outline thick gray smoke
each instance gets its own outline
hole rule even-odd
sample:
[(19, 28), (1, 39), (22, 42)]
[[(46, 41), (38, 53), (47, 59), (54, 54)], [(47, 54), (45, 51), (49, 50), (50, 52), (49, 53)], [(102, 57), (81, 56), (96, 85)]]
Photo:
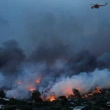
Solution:
[[(63, 46), (64, 47), (59, 46), (64, 49), (62, 54), (59, 50), (59, 48), (54, 48), (53, 46), (54, 51), (49, 48), (51, 47), (45, 48), (39, 47), (39, 50), (33, 52), (30, 57), (24, 57), (26, 56), (20, 48), (15, 40), (13, 40), (5, 42), (1, 48), (0, 54), (1, 62), (0, 61), (1, 67), (0, 66), (1, 75), (1, 84), (0, 88), (7, 88), (7, 97), (14, 97), (18, 98), (23, 97), (27, 98), (31, 95), (29, 95), (29, 91), (37, 89), (39, 89), (41, 92), (45, 90), (49, 90), (51, 92), (55, 92), (57, 96), (62, 95), (66, 95), (71, 94), (73, 88), (80, 89), (82, 93), (85, 93), (94, 88), (98, 86), (99, 87), (109, 87), (109, 84), (108, 79), (110, 76), (109, 72), (110, 64), (110, 53), (106, 53), (101, 55), (102, 56), (96, 57), (95, 55), (91, 54), (87, 51), (83, 52), (85, 51), (75, 54), (71, 53), (73, 54), (68, 53), (68, 48)], [(104, 80), (104, 83), (101, 83), (100, 80)], [(91, 82), (91, 85), (88, 85), (89, 82)], [(55, 50), (56, 51), (59, 53), (54, 53)], [(8, 84), (6, 79), (11, 79), (9, 80), (8, 80)]]
[(0, 71), (2, 71), (5, 75), (7, 73), (11, 75), (14, 73), (18, 72), (20, 70), (20, 66), (24, 59), (25, 59), (25, 55), (23, 53), (22, 48), (21, 50), (18, 46), (18, 43), (16, 41), (13, 40), (5, 42), (1, 48), (0, 49)]
[(94, 89), (96, 87), (105, 88), (109, 88), (110, 86), (110, 80), (109, 82), (110, 75), (110, 71), (106, 69), (102, 70), (100, 70), (96, 69), (95, 71), (88, 73), (84, 72), (77, 75), (75, 75), (71, 77), (66, 77), (60, 78), (60, 80), (53, 85), (51, 89), (52, 93), (53, 91), (55, 92), (57, 96), (65, 95), (65, 96), (69, 95), (73, 93), (72, 88), (74, 88), (78, 89), (81, 93), (82, 94), (86, 93), (92, 89)]
[[(104, 87), (108, 87), (109, 82), (106, 82), (109, 77), (110, 61), (110, 51), (109, 47), (110, 41), (110, 35), (109, 31), (110, 25), (110, 16), (106, 13), (108, 13), (109, 5), (98, 10), (91, 10), (90, 5), (96, 3), (95, 0), (82, 3), (80, 0), (75, 1), (57, 0), (45, 0), (47, 1), (39, 0), (24, 0), (20, 1), (14, 0), (5, 0), (0, 2), (0, 84), (0, 88), (5, 88), (9, 89), (7, 92), (7, 96), (14, 97), (29, 97), (29, 92), (27, 91), (34, 89), (38, 89), (42, 91), (46, 89), (56, 93), (57, 96), (62, 95), (66, 95), (68, 91), (64, 93), (65, 87), (66, 84), (70, 92), (74, 88), (78, 89), (80, 87), (83, 94), (96, 86)], [(38, 85), (36, 81), (40, 78), (40, 85)], [(88, 83), (93, 81), (91, 85), (88, 88)], [(106, 81), (102, 84), (99, 80), (103, 80)], [(59, 91), (57, 87), (60, 87)]]

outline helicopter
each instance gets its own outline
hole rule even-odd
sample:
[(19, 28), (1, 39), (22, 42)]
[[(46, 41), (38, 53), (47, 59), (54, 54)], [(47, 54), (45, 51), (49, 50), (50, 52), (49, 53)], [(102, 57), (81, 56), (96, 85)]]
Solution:
[(104, 5), (92, 4), (93, 6), (90, 8), (94, 9), (92, 8), (97, 8), (97, 9), (101, 6), (106, 6), (107, 4), (106, 2), (105, 5)]

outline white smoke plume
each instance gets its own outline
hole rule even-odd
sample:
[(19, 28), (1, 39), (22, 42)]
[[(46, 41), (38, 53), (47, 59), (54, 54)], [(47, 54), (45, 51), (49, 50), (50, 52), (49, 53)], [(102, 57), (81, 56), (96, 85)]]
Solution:
[[(86, 73), (88, 72), (83, 72), (77, 75), (74, 75), (70, 77), (69, 76), (67, 77), (61, 76), (57, 78), (55, 82), (53, 82), (53, 80), (52, 76), (51, 76), (47, 78), (47, 77), (42, 78), (41, 83), (45, 83), (46, 81), (47, 85), (46, 86), (40, 85), (39, 86), (39, 90), (41, 91), (49, 89), (49, 93), (50, 93), (54, 92), (57, 97), (60, 96), (65, 95), (65, 96), (69, 95), (73, 93), (73, 91), (72, 91), (74, 88), (79, 90), (82, 93), (80, 94), (84, 94), (97, 87), (104, 88), (109, 88), (110, 86), (110, 71), (107, 69), (101, 70), (97, 69), (92, 72)], [(17, 82), (15, 87), (15, 84), (13, 85), (14, 87), (6, 92), (7, 93), (7, 97), (14, 97), (19, 98), (23, 97), (25, 98), (29, 98), (29, 91), (31, 88), (38, 89), (36, 84), (35, 81), (39, 76), (40, 71), (37, 73), (29, 73), (29, 70), (26, 71), (28, 72), (23, 75), (25, 76), (19, 76), (21, 80), (21, 84), (17, 84)], [(47, 82), (45, 79), (46, 78), (49, 80)]]
[(96, 87), (105, 88), (109, 88), (110, 86), (110, 71), (108, 69), (100, 70), (96, 69), (95, 71), (89, 73), (83, 72), (77, 75), (75, 75), (71, 77), (66, 77), (60, 78), (60, 80), (53, 85), (51, 89), (51, 91), (55, 92), (56, 96), (65, 95), (65, 96), (68, 95), (72, 94), (72, 92), (73, 94), (72, 89), (74, 89), (74, 88), (79, 90), (82, 94), (85, 93), (89, 92), (90, 90), (95, 88)]
[(30, 97), (30, 93), (28, 93), (34, 90), (38, 89), (37, 86), (37, 82), (36, 82), (38, 78), (41, 78), (41, 69), (42, 71), (45, 67), (45, 64), (38, 64), (36, 67), (36, 71), (33, 65), (24, 67), (22, 73), (18, 75), (13, 82), (14, 83), (10, 86), (13, 88), (9, 88), (11, 89), (6, 91), (6, 96), (9, 97), (22, 98), (20, 97), (28, 98)]

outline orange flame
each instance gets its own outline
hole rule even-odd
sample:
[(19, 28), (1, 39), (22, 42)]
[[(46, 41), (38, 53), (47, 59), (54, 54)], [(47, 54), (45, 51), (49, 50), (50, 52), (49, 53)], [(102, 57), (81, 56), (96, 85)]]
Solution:
[(97, 86), (96, 91), (97, 93), (101, 93), (101, 89), (98, 87)]
[(30, 90), (31, 92), (35, 90), (35, 88), (29, 88), (29, 92)]
[(101, 94), (102, 93), (100, 88), (98, 87), (96, 87), (96, 89), (92, 91), (92, 92), (87, 94), (82, 97), (82, 98), (86, 98), (95, 94)]
[(38, 80), (37, 78), (35, 82), (39, 85), (40, 85), (41, 79), (42, 78), (38, 78)]
[(55, 100), (56, 100), (56, 96), (54, 95), (50, 95), (49, 100), (51, 102)]
[(48, 100), (51, 102), (57, 99), (57, 98), (54, 92), (51, 92), (50, 96), (49, 96)]

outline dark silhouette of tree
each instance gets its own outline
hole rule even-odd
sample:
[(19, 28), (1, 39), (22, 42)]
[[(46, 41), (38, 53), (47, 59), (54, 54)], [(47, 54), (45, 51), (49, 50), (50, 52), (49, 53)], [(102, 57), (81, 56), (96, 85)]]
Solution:
[(4, 91), (5, 90), (0, 90), (0, 98), (4, 98), (6, 95)]
[(81, 98), (81, 96), (79, 90), (75, 89), (73, 89), (73, 94), (74, 94), (76, 98)]
[(66, 104), (68, 101), (66, 97), (67, 96), (60, 96), (59, 99), (61, 99), (61, 104)]
[(67, 101), (67, 100), (66, 96), (59, 96), (59, 99)]
[(37, 90), (32, 92), (32, 96), (31, 97), (33, 101), (38, 102), (42, 102), (42, 99), (40, 97), (41, 95), (39, 91)]

